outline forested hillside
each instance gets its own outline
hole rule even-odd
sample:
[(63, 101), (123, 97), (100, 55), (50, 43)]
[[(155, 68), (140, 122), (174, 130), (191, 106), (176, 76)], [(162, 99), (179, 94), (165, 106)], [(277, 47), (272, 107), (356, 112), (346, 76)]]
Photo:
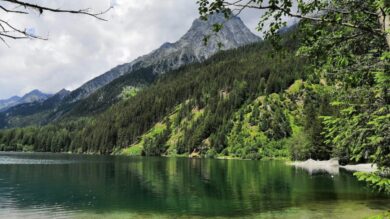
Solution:
[[(124, 149), (142, 147), (138, 150), (147, 155), (182, 154), (196, 151), (202, 155), (225, 152), (229, 142), (225, 136), (233, 130), (233, 118), (246, 107), (260, 97), (269, 94), (282, 92), (297, 80), (304, 76), (304, 61), (294, 55), (297, 44), (291, 37), (285, 42), (286, 50), (282, 53), (274, 54), (268, 42), (256, 44), (238, 49), (220, 53), (202, 64), (190, 65), (165, 75), (154, 84), (140, 91), (134, 96), (129, 96), (103, 113), (95, 117), (72, 120), (41, 127), (31, 127), (23, 129), (11, 129), (0, 133), (1, 138), (2, 150), (25, 150), (62, 152), (67, 151), (90, 153), (101, 153), (105, 154)], [(278, 127), (263, 128), (264, 133), (269, 129), (277, 134), (267, 137), (270, 141), (283, 139), (291, 136), (291, 131), (280, 135)], [(149, 134), (160, 124), (163, 128), (158, 135)], [(282, 116), (284, 120), (286, 115), (277, 110), (277, 116)], [(236, 154), (241, 158), (247, 155)], [(262, 148), (257, 144), (258, 149)]]
[(302, 38), (300, 47), (297, 53), (300, 57), (307, 57), (312, 70), (307, 76), (308, 86), (317, 85), (314, 94), (309, 90), (304, 101), (303, 115), (310, 119), (311, 127), (305, 131), (308, 139), (315, 142), (316, 148), (309, 144), (309, 150), (315, 149), (316, 155), (321, 157), (331, 152), (332, 156), (340, 158), (346, 162), (355, 162), (368, 161), (378, 165), (379, 169), (376, 173), (356, 173), (358, 177), (377, 189), (390, 192), (390, 98), (389, 94), (390, 74), (390, 2), (381, 0), (360, 0), (298, 1), (285, 0), (275, 1), (237, 1), (233, 2), (221, 0), (198, 0), (200, 14), (205, 17), (216, 12), (228, 14), (244, 11), (250, 9), (263, 11), (257, 27), (265, 33), (266, 39), (271, 40), (278, 49), (279, 30), (287, 25), (285, 17), (300, 19), (299, 27)]

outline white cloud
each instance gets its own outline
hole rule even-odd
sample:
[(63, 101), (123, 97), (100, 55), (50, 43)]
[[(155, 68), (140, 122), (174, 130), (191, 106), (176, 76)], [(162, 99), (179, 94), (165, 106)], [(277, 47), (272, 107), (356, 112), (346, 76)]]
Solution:
[[(130, 61), (155, 49), (163, 43), (176, 41), (187, 31), (194, 19), (198, 16), (196, 0), (166, 0), (162, 1), (152, 0), (47, 0), (35, 0), (34, 2), (44, 3), (49, 6), (69, 9), (92, 8), (96, 11), (103, 11), (112, 5), (115, 7), (103, 16), (109, 20), (105, 22), (86, 16), (63, 14), (45, 13), (41, 15), (35, 11), (30, 15), (7, 15), (6, 19), (21, 27), (26, 27), (30, 33), (48, 37), (49, 41), (33, 40), (8, 41), (10, 48), (0, 43), (0, 98), (5, 98), (14, 95), (21, 95), (33, 89), (39, 89), (45, 92), (54, 93), (63, 88), (74, 89), (92, 78), (97, 76), (118, 65)], [(255, 31), (256, 24), (259, 19), (258, 12), (250, 12), (242, 15), (244, 21), (248, 24), (252, 31)]]

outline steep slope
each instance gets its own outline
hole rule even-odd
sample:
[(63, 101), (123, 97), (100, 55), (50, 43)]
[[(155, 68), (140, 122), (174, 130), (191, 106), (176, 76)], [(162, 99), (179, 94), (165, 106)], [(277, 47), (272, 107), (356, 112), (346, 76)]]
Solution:
[[(221, 50), (228, 50), (259, 41), (259, 38), (251, 32), (245, 25), (240, 18), (236, 17), (226, 20), (222, 14), (216, 14), (209, 17), (207, 21), (204, 21), (200, 19), (195, 20), (187, 33), (178, 41), (174, 43), (165, 43), (160, 48), (145, 56), (139, 58), (130, 64), (134, 67), (143, 66), (154, 66), (153, 69), (155, 73), (160, 74), (170, 70), (179, 68), (179, 67), (189, 63), (202, 61), (208, 58), (220, 50), (218, 45), (220, 42), (222, 46)], [(219, 23), (224, 23), (224, 27), (220, 32), (216, 34), (212, 32), (212, 26)], [(205, 46), (204, 42), (204, 38), (206, 35), (210, 35), (209, 43)]]
[(90, 116), (103, 111), (117, 102), (127, 97), (126, 92), (129, 90), (136, 90), (138, 91), (143, 89), (149, 85), (160, 76), (153, 73), (153, 66), (149, 66), (151, 67), (142, 68), (132, 72), (132, 73), (121, 76), (108, 84), (99, 89), (86, 98), (80, 100), (65, 106), (60, 110), (58, 110), (58, 114), (52, 116), (49, 120), (56, 120), (56, 117), (71, 117), (86, 116)]
[[(219, 51), (218, 42), (223, 44), (222, 50), (235, 48), (261, 40), (247, 28), (240, 18), (236, 17), (226, 20), (222, 14), (216, 14), (209, 17), (207, 21), (196, 19), (193, 23), (191, 27), (185, 35), (175, 43), (165, 43), (159, 48), (147, 55), (140, 57), (133, 61), (116, 67), (104, 74), (97, 77), (86, 83), (76, 90), (71, 93), (67, 99), (70, 103), (86, 97), (101, 87), (121, 76), (133, 72), (142, 68), (146, 68), (152, 66), (153, 74), (161, 74), (167, 71), (176, 69), (186, 64), (203, 61)], [(217, 34), (211, 33), (212, 26), (217, 23), (224, 23), (224, 28)], [(211, 34), (210, 41), (206, 46), (203, 41), (204, 36)]]
[[(260, 41), (261, 40), (248, 29), (239, 17), (233, 17), (227, 21), (222, 14), (216, 14), (209, 17), (207, 21), (196, 19), (187, 33), (181, 39), (174, 43), (165, 43), (158, 49), (147, 55), (141, 57), (126, 65), (119, 66), (120, 72), (130, 71), (130, 73), (122, 75), (83, 100), (77, 102), (66, 115), (77, 116), (89, 114), (92, 112), (101, 112), (118, 100), (124, 90), (129, 87), (143, 87), (156, 79), (159, 75), (171, 70), (175, 70), (187, 64), (197, 62), (202, 62), (220, 50), (227, 50)], [(224, 27), (218, 34), (212, 33), (212, 26), (219, 23), (224, 23)], [(204, 39), (205, 35), (210, 35), (209, 43), (205, 46)], [(109, 72), (109, 80), (114, 77), (113, 72)], [(105, 74), (99, 77), (105, 78)], [(90, 83), (95, 84), (94, 79)]]
[[(184, 65), (205, 60), (220, 50), (226, 50), (236, 48), (259, 41), (259, 37), (253, 34), (238, 17), (233, 17), (226, 21), (222, 14), (215, 14), (206, 21), (198, 19), (194, 21), (188, 32), (175, 43), (166, 43), (156, 50), (129, 63), (118, 66), (106, 73), (86, 83), (82, 86), (62, 98), (60, 102), (55, 104), (37, 104), (25, 105), (18, 108), (12, 108), (7, 111), (7, 115), (0, 113), (0, 128), (9, 127), (16, 127), (22, 124), (26, 125), (33, 124), (43, 124), (64, 118), (66, 116), (88, 116), (103, 111), (116, 102), (121, 99), (123, 92), (130, 88), (134, 87), (138, 89), (145, 87), (151, 83), (164, 73), (168, 71), (177, 69)], [(216, 23), (224, 23), (224, 28), (217, 34), (212, 32), (212, 26)], [(203, 41), (204, 37), (211, 34), (208, 44), (206, 46)], [(49, 100), (46, 102), (56, 102), (56, 100)], [(223, 45), (220, 49), (219, 43)], [(16, 123), (11, 121), (19, 121)]]

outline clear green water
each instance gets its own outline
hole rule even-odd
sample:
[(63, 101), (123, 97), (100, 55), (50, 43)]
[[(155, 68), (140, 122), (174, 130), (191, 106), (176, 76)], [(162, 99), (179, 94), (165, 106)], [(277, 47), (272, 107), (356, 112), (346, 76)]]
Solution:
[(326, 173), (318, 173), (310, 174), (304, 170), (285, 165), (282, 161), (207, 160), (176, 158), (132, 158), (122, 157), (45, 154), (28, 154), (2, 153), (0, 157), (0, 218), (190, 218), (210, 217), (223, 218), (227, 217), (248, 218), (364, 218), (390, 209), (390, 197), (382, 196), (371, 192), (353, 177), (351, 173), (340, 170), (340, 174), (332, 176)]

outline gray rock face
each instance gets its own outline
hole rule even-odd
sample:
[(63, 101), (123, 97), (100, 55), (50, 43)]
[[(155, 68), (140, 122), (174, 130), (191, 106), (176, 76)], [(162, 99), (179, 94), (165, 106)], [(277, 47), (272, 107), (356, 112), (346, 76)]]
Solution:
[[(233, 17), (227, 20), (225, 18), (222, 14), (214, 14), (205, 21), (199, 19), (195, 20), (187, 33), (178, 41), (174, 43), (165, 43), (158, 49), (149, 54), (139, 58), (130, 63), (132, 67), (157, 65), (154, 70), (156, 74), (160, 74), (172, 69), (176, 69), (186, 64), (194, 62), (200, 62), (210, 57), (220, 50), (224, 50), (236, 48), (241, 46), (259, 41), (258, 37), (252, 33), (238, 17)], [(224, 27), (220, 32), (216, 33), (212, 31), (212, 26), (215, 24), (221, 24), (224, 23)], [(205, 36), (211, 36), (206, 46), (203, 40)], [(219, 42), (222, 46), (221, 48), (218, 46)]]
[[(153, 70), (155, 74), (162, 74), (170, 70), (173, 70), (190, 63), (203, 61), (213, 55), (221, 49), (224, 50), (236, 48), (241, 46), (259, 41), (261, 39), (253, 34), (245, 25), (239, 17), (233, 17), (226, 20), (222, 14), (216, 14), (209, 16), (207, 22), (196, 18), (191, 27), (185, 35), (175, 43), (165, 43), (159, 48), (144, 56), (142, 56), (129, 63), (118, 66), (86, 83), (69, 95), (65, 101), (72, 102), (85, 98), (98, 89), (114, 80), (122, 75), (127, 74), (144, 67), (154, 66)], [(223, 23), (225, 27), (219, 32), (215, 34), (212, 30), (212, 26), (217, 23)], [(207, 35), (211, 35), (207, 45), (204, 45), (203, 39)], [(217, 45), (222, 43), (222, 49)]]

